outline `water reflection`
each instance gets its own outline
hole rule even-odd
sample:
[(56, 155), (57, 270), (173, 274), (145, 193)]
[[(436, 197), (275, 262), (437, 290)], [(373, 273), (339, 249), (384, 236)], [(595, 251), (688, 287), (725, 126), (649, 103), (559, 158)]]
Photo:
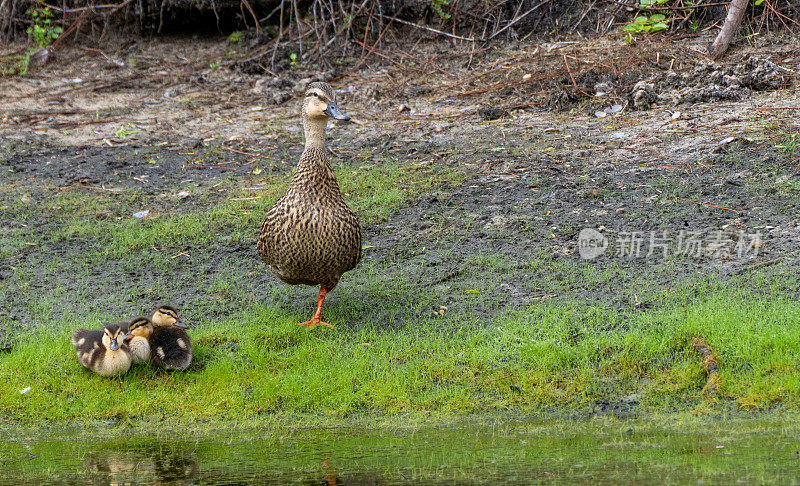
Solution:
[(84, 431), (72, 437), (15, 437), (0, 430), (0, 484), (25, 484), (184, 485), (289, 484), (312, 485), (453, 484), (519, 484), (535, 482), (583, 482), (615, 484), (621, 481), (658, 484), (696, 482), (760, 484), (797, 481), (796, 472), (800, 467), (797, 425), (771, 426), (756, 424), (727, 428), (721, 424), (689, 430), (644, 428), (633, 424), (596, 425), (578, 422), (565, 425), (516, 425), (499, 428), (471, 427), (452, 429), (431, 429), (409, 432), (385, 430), (319, 429), (225, 433), (191, 440), (129, 435), (108, 440), (87, 440)]
[[(274, 443), (270, 441), (244, 444), (229, 444), (221, 449), (211, 443), (177, 442), (156, 441), (152, 443), (142, 444), (113, 441), (102, 444), (88, 453), (84, 461), (86, 477), (93, 485), (124, 486), (143, 484), (154, 485), (172, 485), (219, 484), (229, 485), (277, 482), (304, 485), (345, 486), (386, 484), (386, 480), (371, 474), (350, 474), (336, 469), (323, 460), (317, 472), (295, 470), (291, 472), (277, 469), (270, 471), (258, 471), (256, 458), (249, 455), (260, 445), (282, 443), (279, 439)], [(206, 464), (201, 473), (198, 449), (211, 453), (206, 459)], [(262, 454), (270, 454), (270, 450), (265, 447)], [(296, 441), (289, 441), (293, 445), (297, 445)]]
[(113, 446), (89, 452), (84, 462), (88, 477), (92, 478), (92, 483), (113, 486), (119, 486), (146, 482), (150, 484), (169, 484), (173, 485), (194, 484), (194, 480), (200, 479), (198, 457), (194, 444), (157, 442), (129, 448), (122, 444), (118, 447)]

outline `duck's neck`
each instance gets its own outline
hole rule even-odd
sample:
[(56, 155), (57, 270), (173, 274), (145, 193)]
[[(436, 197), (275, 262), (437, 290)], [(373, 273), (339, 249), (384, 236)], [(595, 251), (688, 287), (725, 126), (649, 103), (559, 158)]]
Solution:
[(315, 119), (304, 117), (303, 121), (305, 140), (305, 150), (314, 149), (318, 149), (324, 152), (325, 142), (325, 131), (327, 120), (325, 119)]
[(298, 191), (308, 194), (334, 194), (340, 198), (340, 191), (332, 168), (328, 160), (325, 143), (325, 130), (327, 119), (313, 119), (304, 117), (305, 147), (294, 175), (290, 190)]

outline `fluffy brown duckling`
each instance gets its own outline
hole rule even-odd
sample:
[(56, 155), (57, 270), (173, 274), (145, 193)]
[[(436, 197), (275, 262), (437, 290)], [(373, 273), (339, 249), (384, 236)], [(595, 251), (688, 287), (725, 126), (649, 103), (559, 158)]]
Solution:
[(104, 377), (118, 376), (127, 372), (131, 365), (131, 357), (128, 344), (123, 341), (127, 331), (125, 324), (108, 324), (100, 331), (81, 329), (74, 331), (72, 338), (72, 343), (76, 350), (78, 362), (87, 368)]
[(154, 326), (151, 320), (145, 317), (137, 317), (127, 324), (127, 333), (125, 337), (125, 341), (128, 345), (130, 349), (132, 364), (138, 364), (144, 362), (149, 361), (151, 357), (151, 350), (149, 340), (154, 330)]
[(167, 370), (184, 370), (191, 364), (193, 350), (191, 341), (185, 330), (188, 326), (179, 319), (177, 310), (169, 306), (160, 306), (154, 313), (151, 319), (153, 330), (149, 338), (149, 344), (151, 352), (152, 363)]
[(361, 257), (362, 243), (361, 228), (357, 217), (345, 203), (332, 168), (328, 161), (325, 143), (325, 129), (329, 118), (345, 121), (351, 119), (338, 108), (332, 88), (326, 83), (315, 82), (308, 85), (302, 108), (302, 117), (305, 136), (305, 147), (287, 192), (266, 214), (257, 243), (258, 253), (273, 274), (286, 283), (320, 286), (316, 312), (311, 320), (298, 324), (311, 328), (329, 323), (321, 321), (321, 310), (326, 294), (337, 285), (342, 274), (356, 267)]

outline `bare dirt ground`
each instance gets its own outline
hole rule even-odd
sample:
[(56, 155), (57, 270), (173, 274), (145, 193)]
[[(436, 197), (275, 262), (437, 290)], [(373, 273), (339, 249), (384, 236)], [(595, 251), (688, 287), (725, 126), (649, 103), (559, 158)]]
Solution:
[[(796, 269), (800, 241), (798, 156), (800, 56), (794, 41), (769, 38), (738, 46), (718, 65), (707, 63), (703, 50), (710, 36), (646, 40), (627, 46), (618, 35), (582, 42), (524, 43), (483, 48), (435, 41), (404, 50), (387, 48), (359, 64), (358, 58), (335, 72), (320, 73), (305, 65), (271, 74), (227, 55), (236, 49), (224, 40), (180, 39), (140, 40), (115, 47), (61, 51), (54, 62), (26, 76), (0, 79), (0, 143), (5, 149), (0, 165), (4, 187), (32, 187), (33, 197), (49, 197), (33, 186), (61, 187), (132, 188), (157, 197), (191, 186), (206, 191), (206, 199), (159, 198), (162, 210), (192, 211), (226, 197), (214, 189), (222, 180), (256, 188), (260, 180), (292, 170), (302, 147), (297, 98), (309, 80), (328, 80), (339, 92), (342, 107), (358, 122), (329, 131), (334, 161), (355, 165), (386, 157), (468, 174), (463, 184), (439, 187), (393, 211), (390, 217), (365, 224), (366, 260), (390, 279), (412, 281), (436, 295), (410, 314), (468, 307), (484, 317), (544, 299), (565, 298), (632, 309), (657, 305), (636, 288), (644, 273), (668, 291), (689, 278), (728, 277), (767, 267), (786, 272)], [(608, 239), (609, 249), (592, 263), (598, 272), (610, 272), (604, 286), (560, 269), (558, 261), (579, 262), (578, 235), (583, 228), (593, 228)], [(673, 246), (682, 230), (726, 242), (715, 248), (665, 259), (649, 254), (650, 239), (666, 231)], [(242, 244), (207, 249), (221, 261), (239, 258), (253, 277), (242, 284), (255, 293), (264, 290), (265, 277), (252, 247)], [(44, 232), (58, 221), (34, 214), (25, 220), (1, 218), (4, 233), (35, 224)], [(36, 257), (32, 248), (0, 259), (0, 280), (11, 286), (9, 268)], [(24, 323), (28, 314), (24, 306), (2, 309), (9, 319)], [(494, 288), (476, 301), (469, 290), (489, 278)], [(643, 241), (640, 254), (621, 243), (638, 235)], [(793, 297), (799, 290), (797, 279), (783, 284)], [(44, 276), (32, 286), (46, 289), (51, 283)], [(392, 320), (376, 311), (363, 319)], [(99, 272), (124, 272), (111, 266)], [(183, 294), (184, 302), (201, 297)], [(76, 310), (67, 303), (60, 312)]]

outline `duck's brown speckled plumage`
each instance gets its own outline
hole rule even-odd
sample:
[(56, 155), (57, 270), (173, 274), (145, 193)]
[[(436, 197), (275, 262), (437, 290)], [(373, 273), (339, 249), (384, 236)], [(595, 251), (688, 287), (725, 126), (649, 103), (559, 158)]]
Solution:
[(335, 287), (343, 273), (356, 267), (361, 257), (361, 230), (357, 216), (348, 208), (343, 199), (333, 172), (324, 153), (318, 149), (304, 150), (296, 172), (286, 194), (268, 212), (263, 223), (258, 243), (258, 252), (274, 274), (286, 283), (293, 284), (319, 285), (330, 291)]
[(360, 224), (357, 217), (345, 203), (332, 168), (329, 164), (324, 141), (325, 124), (328, 118), (327, 114), (320, 116), (319, 107), (315, 108), (314, 103), (333, 105), (335, 114), (345, 117), (335, 105), (334, 94), (329, 85), (322, 83), (313, 83), (308, 87), (302, 113), (306, 139), (306, 145), (288, 190), (268, 212), (262, 225), (257, 247), (260, 256), (278, 278), (289, 284), (319, 285), (322, 289), (321, 298), (336, 286), (342, 274), (356, 267), (360, 260), (362, 244)]

